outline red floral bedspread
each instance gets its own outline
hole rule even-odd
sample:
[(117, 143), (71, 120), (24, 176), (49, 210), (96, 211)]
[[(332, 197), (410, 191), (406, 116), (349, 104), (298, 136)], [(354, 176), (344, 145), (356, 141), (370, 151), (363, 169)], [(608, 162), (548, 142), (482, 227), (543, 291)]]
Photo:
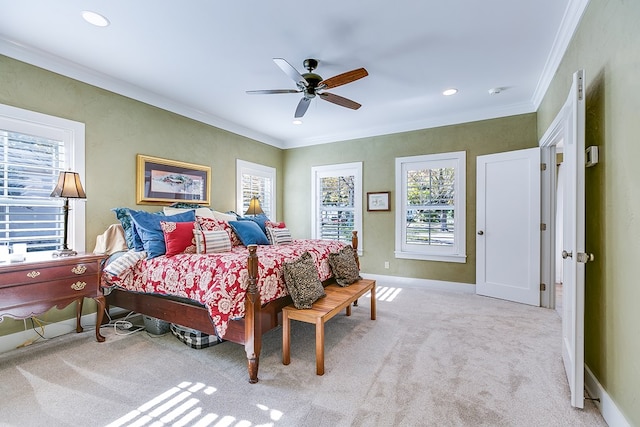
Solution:
[[(181, 254), (170, 257), (162, 256), (137, 262), (135, 266), (116, 277), (105, 272), (103, 278), (106, 283), (131, 291), (169, 295), (187, 298), (201, 303), (206, 306), (218, 333), (221, 337), (225, 336), (229, 320), (244, 316), (245, 309), (244, 300), (248, 282), (247, 264), (248, 250), (245, 246), (234, 246), (231, 252), (208, 254)], [(322, 240), (295, 240), (291, 245), (259, 245), (257, 251), (259, 263), (258, 272), (258, 286), (260, 290), (262, 305), (288, 294), (283, 278), (282, 269), (285, 261), (295, 260), (307, 251), (313, 256), (321, 281), (331, 277), (331, 271), (328, 262), (328, 254), (337, 252), (346, 245), (342, 242)]]

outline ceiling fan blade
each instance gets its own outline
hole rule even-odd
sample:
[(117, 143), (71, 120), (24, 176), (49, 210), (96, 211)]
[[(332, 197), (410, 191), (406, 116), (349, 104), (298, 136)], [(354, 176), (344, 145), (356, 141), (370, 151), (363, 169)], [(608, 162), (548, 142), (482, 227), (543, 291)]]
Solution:
[(286, 74), (293, 79), (298, 87), (307, 87), (308, 83), (304, 77), (290, 64), (286, 60), (282, 58), (273, 58), (273, 60), (282, 70)]
[(318, 94), (321, 98), (337, 105), (355, 110), (359, 109), (361, 106), (361, 104), (346, 98), (330, 93), (325, 93)]
[(300, 93), (301, 91), (302, 90), (286, 89), (277, 89), (273, 90), (254, 90), (246, 91), (247, 94), (274, 94), (293, 93)]
[(368, 72), (364, 68), (361, 68), (346, 72), (324, 80), (318, 84), (318, 89), (327, 89), (332, 88), (346, 84), (362, 78), (367, 76)]
[(311, 102), (311, 98), (303, 97), (298, 104), (297, 108), (296, 109), (294, 117), (299, 118), (303, 117), (307, 110)]

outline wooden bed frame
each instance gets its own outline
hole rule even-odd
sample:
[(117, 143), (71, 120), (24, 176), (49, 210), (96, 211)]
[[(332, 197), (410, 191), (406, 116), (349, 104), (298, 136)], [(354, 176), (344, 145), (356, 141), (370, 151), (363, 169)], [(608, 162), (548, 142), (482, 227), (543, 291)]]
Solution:
[[(259, 359), (263, 334), (281, 324), (281, 314), (282, 308), (292, 303), (291, 297), (287, 296), (270, 302), (262, 306), (258, 284), (258, 266), (257, 245), (250, 245), (247, 266), (249, 280), (245, 302), (245, 318), (230, 321), (225, 335), (221, 339), (244, 345), (248, 361), (249, 383), (258, 383)], [(208, 312), (204, 306), (180, 301), (157, 295), (131, 292), (114, 287), (106, 297), (107, 307), (114, 306), (194, 329), (215, 336), (216, 332)], [(357, 231), (352, 231), (352, 243), (355, 259), (358, 263), (357, 249), (358, 245)]]

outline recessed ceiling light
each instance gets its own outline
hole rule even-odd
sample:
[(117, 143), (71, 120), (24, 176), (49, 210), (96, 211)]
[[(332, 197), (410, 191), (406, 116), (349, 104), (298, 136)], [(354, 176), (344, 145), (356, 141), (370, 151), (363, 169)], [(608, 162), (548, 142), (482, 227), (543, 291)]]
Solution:
[(303, 123), (302, 120), (296, 119), (291, 122), (295, 125), (301, 125)]
[(93, 25), (101, 27), (105, 27), (110, 24), (109, 20), (105, 17), (95, 12), (89, 11), (82, 11), (82, 17), (88, 22)]
[(458, 90), (454, 88), (450, 88), (443, 91), (443, 95), (448, 96), (450, 96), (455, 94), (459, 91)]

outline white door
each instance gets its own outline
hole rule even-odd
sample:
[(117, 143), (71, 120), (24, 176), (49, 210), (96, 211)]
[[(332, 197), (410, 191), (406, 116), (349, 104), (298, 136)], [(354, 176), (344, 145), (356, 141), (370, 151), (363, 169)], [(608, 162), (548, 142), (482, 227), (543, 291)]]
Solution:
[(477, 157), (476, 262), (476, 294), (483, 295), (538, 306), (540, 305), (540, 148), (532, 148), (524, 150), (481, 156)]
[(562, 113), (564, 117), (564, 158), (563, 165), (566, 169), (564, 188), (563, 207), (564, 213), (562, 222), (563, 226), (562, 234), (563, 306), (562, 324), (563, 329), (562, 346), (563, 361), (571, 391), (571, 404), (582, 409), (584, 403), (584, 279), (586, 258), (585, 251), (585, 184), (584, 180), (585, 168), (584, 118), (585, 110), (583, 92), (584, 71), (579, 71), (574, 76), (572, 88)]
[[(563, 175), (562, 214), (560, 231), (562, 258), (562, 357), (571, 393), (571, 406), (582, 408), (584, 404), (584, 277), (585, 264), (589, 257), (585, 253), (585, 187), (584, 183), (585, 153), (584, 128), (585, 124), (584, 71), (580, 70), (574, 74), (572, 86), (566, 102), (541, 140), (540, 145), (544, 153), (553, 152), (552, 148), (561, 143), (563, 147)], [(553, 274), (553, 262), (556, 249), (555, 244), (550, 238), (543, 251), (547, 255), (543, 258), (552, 266), (546, 270)], [(549, 188), (544, 189), (545, 199), (551, 199), (555, 192)], [(544, 279), (552, 283), (555, 278), (551, 275)]]

